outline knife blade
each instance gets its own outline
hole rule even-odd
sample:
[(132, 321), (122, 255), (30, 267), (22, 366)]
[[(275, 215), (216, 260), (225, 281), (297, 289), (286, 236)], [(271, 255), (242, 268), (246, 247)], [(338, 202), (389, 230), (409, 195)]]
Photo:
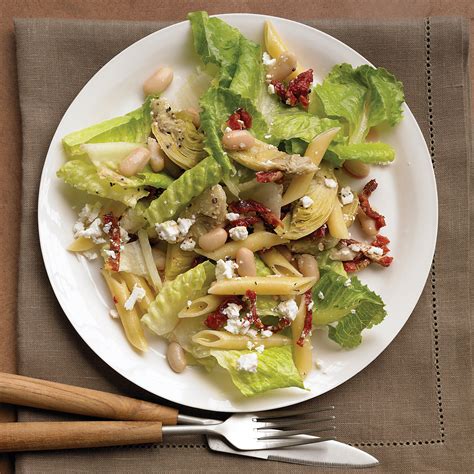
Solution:
[(234, 448), (218, 437), (208, 435), (207, 438), (210, 449), (216, 451), (274, 461), (314, 466), (330, 467), (366, 468), (375, 466), (379, 464), (378, 460), (371, 455), (359, 449), (337, 441), (327, 441), (323, 443), (299, 446), (274, 450), (241, 451)]

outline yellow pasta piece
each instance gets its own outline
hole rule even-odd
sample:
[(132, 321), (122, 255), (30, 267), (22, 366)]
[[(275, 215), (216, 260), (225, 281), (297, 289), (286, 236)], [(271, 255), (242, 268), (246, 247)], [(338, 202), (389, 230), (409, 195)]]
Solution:
[[(305, 153), (305, 157), (310, 157), (315, 165), (319, 165), (327, 149), (331, 142), (340, 130), (340, 127), (336, 127), (328, 130), (316, 136), (308, 146)], [(316, 173), (306, 173), (306, 174), (294, 176), (283, 197), (282, 198), (282, 206), (286, 205), (304, 196), (308, 189), (315, 174)]]
[(137, 302), (139, 308), (143, 315), (148, 312), (148, 308), (151, 303), (155, 298), (155, 296), (147, 282), (144, 277), (142, 277), (126, 272), (120, 272), (120, 276), (124, 279), (130, 292), (133, 291), (134, 284), (145, 290), (145, 297)]
[(248, 238), (242, 241), (229, 242), (217, 250), (210, 252), (206, 252), (201, 249), (195, 249), (195, 252), (200, 254), (212, 260), (216, 260), (227, 258), (225, 257), (235, 258), (237, 252), (241, 247), (245, 247), (254, 252), (261, 250), (265, 248), (267, 249), (277, 245), (288, 243), (290, 241), (280, 237), (273, 233), (265, 231), (258, 231), (248, 236)]
[(288, 277), (268, 276), (266, 277), (240, 277), (220, 280), (212, 284), (208, 291), (210, 294), (223, 295), (244, 295), (247, 290), (252, 290), (258, 295), (298, 295), (303, 293), (312, 287), (316, 281), (316, 277)]
[(224, 331), (204, 330), (195, 334), (192, 338), (193, 342), (201, 345), (205, 347), (230, 350), (240, 350), (247, 349), (248, 342), (252, 342), (257, 346), (262, 344), (266, 348), (270, 347), (283, 346), (291, 344), (291, 340), (287, 337), (280, 334), (274, 334), (267, 338), (259, 337), (251, 338), (245, 335), (235, 335)]
[[(279, 34), (276, 29), (272, 22), (267, 20), (264, 26), (264, 38), (265, 46), (269, 54), (274, 58), (278, 58), (283, 52), (288, 51), (288, 48)], [(295, 71), (290, 75), (288, 79), (292, 79), (302, 72), (305, 71), (299, 63), (298, 63)]]
[(218, 296), (212, 295), (207, 295), (197, 299), (192, 302), (190, 306), (183, 309), (178, 313), (178, 318), (193, 318), (205, 315), (210, 313), (216, 310), (223, 300), (223, 298)]
[(143, 328), (141, 324), (139, 316), (135, 308), (130, 311), (125, 310), (124, 305), (130, 295), (127, 285), (118, 273), (111, 273), (103, 269), (102, 273), (112, 295), (116, 308), (118, 312), (127, 338), (131, 345), (141, 351), (146, 351), (148, 347), (148, 344), (145, 338)]
[(276, 274), (287, 276), (293, 276), (302, 277), (302, 275), (277, 249), (273, 248), (269, 250), (259, 254), (260, 257), (269, 268)]
[(329, 216), (327, 223), (330, 235), (333, 237), (340, 239), (345, 239), (349, 238), (348, 230), (339, 201), (336, 196), (335, 204), (331, 213)]
[(81, 252), (93, 249), (95, 248), (97, 244), (96, 244), (90, 239), (84, 237), (80, 237), (76, 239), (67, 247), (68, 252), (69, 251), (76, 252)]
[(302, 377), (305, 378), (312, 368), (312, 348), (311, 341), (309, 337), (306, 338), (303, 346), (298, 345), (297, 342), (301, 334), (304, 327), (304, 323), (306, 312), (306, 308), (304, 298), (301, 298), (297, 315), (291, 325), (291, 329), (293, 341), (293, 358), (297, 369)]
[(347, 228), (350, 228), (354, 222), (358, 211), (359, 203), (359, 202), (356, 196), (352, 203), (344, 205), (342, 208), (343, 217)]

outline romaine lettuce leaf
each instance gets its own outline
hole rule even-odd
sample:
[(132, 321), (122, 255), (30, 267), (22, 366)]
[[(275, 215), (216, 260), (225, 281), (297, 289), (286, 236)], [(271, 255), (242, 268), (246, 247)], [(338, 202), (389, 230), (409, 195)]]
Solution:
[(361, 283), (357, 277), (351, 277), (349, 286), (347, 277), (333, 271), (325, 271), (318, 283), (313, 287), (314, 315), (313, 322), (315, 326), (329, 325), (329, 337), (344, 348), (353, 348), (360, 344), (362, 339), (361, 333), (364, 329), (368, 329), (382, 321), (386, 315), (385, 306), (381, 298)]
[(113, 118), (78, 131), (70, 133), (64, 137), (62, 141), (65, 152), (69, 158), (82, 155), (81, 145), (87, 143), (120, 142), (145, 143), (151, 131), (151, 102), (155, 97), (149, 95), (141, 107), (123, 116)]
[(329, 161), (336, 166), (340, 166), (346, 160), (358, 160), (370, 164), (386, 164), (393, 161), (395, 158), (395, 151), (390, 145), (379, 142), (367, 142), (363, 143), (343, 144), (331, 145), (324, 157), (326, 161)]
[(208, 188), (218, 183), (222, 179), (223, 175), (222, 169), (218, 163), (211, 157), (207, 157), (191, 169), (187, 170), (177, 179), (171, 183), (168, 187), (158, 198), (153, 201), (144, 213), (145, 218), (152, 225), (163, 222), (172, 218), (182, 211), (193, 198), (199, 195)]
[(92, 195), (106, 198), (121, 202), (126, 205), (133, 208), (137, 203), (138, 200), (150, 194), (141, 187), (125, 187), (114, 183), (108, 179), (103, 179), (98, 175), (97, 170), (93, 164), (79, 159), (66, 162), (57, 172), (57, 176), (62, 179), (68, 184), (78, 189), (86, 192)]
[[(256, 302), (257, 314), (260, 316), (274, 316), (278, 315), (276, 308), (278, 302), (270, 295), (258, 295)], [(255, 259), (257, 274), (257, 276), (266, 276), (274, 274), (269, 267), (264, 263), (258, 255), (255, 255)]]
[(150, 330), (159, 335), (165, 335), (171, 332), (179, 322), (178, 312), (185, 307), (188, 300), (193, 300), (206, 295), (211, 283), (215, 278), (215, 265), (207, 261), (177, 276), (175, 280), (165, 283), (156, 298), (150, 305), (148, 309), (148, 313), (143, 316), (141, 320)]
[(257, 371), (253, 373), (246, 371), (241, 371), (237, 369), (237, 361), (241, 355), (250, 353), (250, 351), (226, 350), (211, 350), (211, 355), (216, 358), (219, 365), (228, 371), (234, 383), (244, 396), (252, 396), (272, 389), (288, 387), (296, 387), (304, 389), (303, 381), (294, 364), (292, 354), (292, 350), (290, 346), (283, 346), (279, 347), (266, 348), (262, 354), (258, 354), (258, 362)]

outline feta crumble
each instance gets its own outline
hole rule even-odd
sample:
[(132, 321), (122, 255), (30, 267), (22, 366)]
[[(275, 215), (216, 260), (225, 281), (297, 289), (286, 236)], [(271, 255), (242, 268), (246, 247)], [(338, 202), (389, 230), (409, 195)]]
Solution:
[(264, 345), (260, 345), (256, 347), (255, 350), (257, 352), (261, 354), (264, 351), (265, 347)]
[(275, 93), (275, 88), (273, 84), (269, 84), (267, 88), (267, 90), (270, 95), (274, 95)]
[(229, 303), (222, 311), (222, 313), (230, 319), (235, 319), (239, 318), (241, 309), (242, 309), (242, 306), (235, 303)]
[(187, 238), (180, 244), (180, 248), (185, 251), (191, 251), (195, 249), (196, 243), (193, 238)]
[(359, 252), (361, 251), (361, 247), (359, 245), (355, 244), (351, 244), (350, 246), (349, 244), (349, 249), (353, 251), (354, 252)]
[(247, 332), (247, 336), (252, 337), (250, 338), (255, 338), (257, 335), (257, 330), (253, 329), (249, 329)]
[(139, 285), (135, 284), (129, 297), (124, 303), (124, 307), (127, 311), (131, 311), (134, 307), (137, 301), (141, 301), (145, 296), (146, 294), (145, 290), (141, 287)]
[(383, 249), (375, 246), (370, 246), (367, 251), (368, 254), (381, 256), (382, 254), (383, 256)]
[(349, 186), (348, 186), (341, 188), (340, 194), (341, 202), (344, 206), (345, 205), (352, 203), (354, 199), (354, 196)]
[(116, 255), (115, 251), (106, 249), (104, 250), (104, 254), (113, 259), (117, 258), (116, 257)]
[(116, 319), (120, 316), (119, 315), (116, 309), (110, 309), (109, 314), (110, 317), (114, 319)]
[(186, 304), (187, 308), (189, 308), (192, 304), (192, 300), (188, 300)]
[(233, 131), (230, 127), (227, 126), (224, 131), (224, 133), (229, 133)]
[(262, 62), (264, 66), (272, 66), (276, 63), (276, 59), (271, 57), (267, 52), (264, 52), (262, 55)]
[(308, 196), (302, 196), (304, 197), (300, 198), (300, 202), (303, 208), (307, 209), (308, 208), (314, 203), (313, 199), (312, 199)]
[(182, 218), (178, 218), (177, 221), (178, 228), (181, 235), (184, 236), (189, 232), (189, 230), (194, 223), (196, 219)]
[(264, 137), (265, 139), (269, 139), (273, 136), (270, 134), (265, 134)]
[(349, 312), (352, 314), (356, 314), (356, 310), (354, 309), (353, 309)]
[(258, 356), (254, 351), (253, 353), (245, 354), (241, 355), (237, 361), (237, 369), (240, 371), (244, 371), (252, 373), (256, 373), (257, 371), (258, 360)]
[(324, 243), (322, 242), (321, 241), (318, 245), (318, 250), (320, 251), (324, 251), (325, 249)]
[(240, 218), (240, 214), (231, 212), (226, 214), (226, 219), (231, 222), (232, 222)]
[(252, 350), (255, 346), (255, 344), (253, 342), (249, 341), (248, 341), (246, 345), (247, 345), (247, 349), (250, 350)]
[(155, 225), (155, 229), (158, 235), (159, 239), (167, 241), (169, 243), (176, 243), (180, 235), (178, 224), (175, 221), (171, 220), (170, 221), (166, 221), (162, 223)]
[(273, 334), (273, 332), (272, 331), (267, 329), (268, 330), (262, 330), (260, 334), (261, 334), (261, 337), (267, 338), (272, 336)]
[(235, 241), (241, 241), (247, 239), (248, 235), (247, 227), (243, 226), (237, 226), (230, 229), (229, 232), (230, 237)]
[(343, 286), (344, 284), (344, 287), (348, 287), (351, 286), (351, 280), (349, 278), (344, 282)]
[(224, 261), (226, 260), (219, 259), (216, 263), (215, 273), (217, 281), (224, 279), (232, 279), (235, 275), (235, 270), (237, 267), (236, 263), (231, 260)]
[(88, 251), (83, 251), (82, 254), (85, 257), (89, 260), (91, 261), (97, 259), (99, 255), (96, 251), (92, 250), (86, 250)]
[(331, 188), (337, 188), (337, 181), (333, 179), (329, 178), (325, 178), (324, 183), (326, 187)]
[(322, 291), (319, 291), (318, 296), (319, 299), (324, 300), (325, 297)]
[(308, 305), (307, 308), (310, 312), (313, 309), (314, 305), (314, 303), (312, 299), (311, 301)]
[(290, 299), (280, 303), (277, 307), (277, 311), (283, 316), (287, 317), (288, 319), (292, 321), (295, 319), (298, 312), (298, 305), (297, 305), (295, 300), (294, 299)]
[(105, 243), (106, 241), (103, 237), (102, 227), (102, 222), (98, 215), (101, 207), (99, 202), (93, 206), (86, 204), (80, 212), (77, 222), (74, 224), (73, 229), (74, 238), (76, 239), (80, 237), (87, 238), (98, 244)]

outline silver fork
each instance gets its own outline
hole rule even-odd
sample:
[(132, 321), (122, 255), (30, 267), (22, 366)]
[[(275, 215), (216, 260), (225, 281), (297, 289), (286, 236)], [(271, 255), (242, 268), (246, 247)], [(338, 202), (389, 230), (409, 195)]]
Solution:
[[(235, 414), (223, 422), (218, 420), (206, 419), (178, 414), (178, 423), (189, 426), (163, 426), (163, 435), (201, 434), (218, 436), (225, 439), (236, 448), (242, 450), (258, 450), (282, 448), (323, 442), (336, 439), (333, 433), (335, 429), (334, 423), (335, 415), (327, 413), (334, 411), (334, 406), (322, 407), (324, 408), (293, 410), (282, 410), (267, 412)], [(299, 436), (319, 434), (329, 432), (327, 436)]]

